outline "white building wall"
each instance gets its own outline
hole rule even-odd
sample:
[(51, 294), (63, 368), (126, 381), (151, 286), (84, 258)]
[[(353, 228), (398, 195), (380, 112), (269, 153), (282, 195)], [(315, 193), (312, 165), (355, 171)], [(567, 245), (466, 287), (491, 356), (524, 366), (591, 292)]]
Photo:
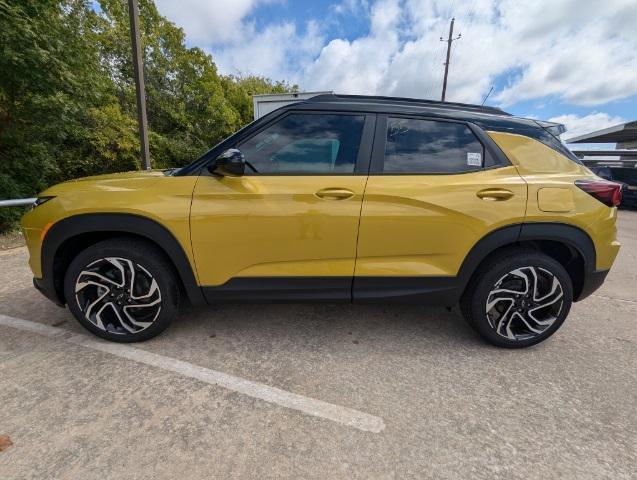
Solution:
[(303, 92), (284, 94), (275, 94), (255, 95), (253, 96), (254, 118), (255, 120), (285, 105), (308, 99), (318, 95), (329, 94), (334, 93), (330, 91), (320, 91), (318, 92)]

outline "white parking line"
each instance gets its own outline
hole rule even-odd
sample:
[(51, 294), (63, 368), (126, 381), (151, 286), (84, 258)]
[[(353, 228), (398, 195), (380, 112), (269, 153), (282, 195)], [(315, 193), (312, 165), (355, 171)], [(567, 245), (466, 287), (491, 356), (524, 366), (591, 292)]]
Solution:
[(213, 385), (217, 385), (233, 391), (314, 416), (329, 420), (364, 431), (378, 433), (385, 428), (384, 419), (363, 412), (290, 392), (264, 384), (199, 366), (173, 358), (145, 351), (128, 345), (109, 342), (83, 334), (76, 334), (66, 330), (0, 314), (0, 325), (62, 340), (70, 343), (131, 360), (140, 363), (176, 373)]

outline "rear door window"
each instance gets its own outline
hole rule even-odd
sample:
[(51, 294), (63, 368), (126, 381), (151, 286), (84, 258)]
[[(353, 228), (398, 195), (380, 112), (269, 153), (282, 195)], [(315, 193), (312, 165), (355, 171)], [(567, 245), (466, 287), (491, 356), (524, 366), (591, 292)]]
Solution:
[(389, 117), (387, 125), (385, 155), (383, 173), (388, 174), (443, 174), (469, 172), (483, 169), (485, 152), (483, 146), (468, 126), (460, 123), (405, 118)]

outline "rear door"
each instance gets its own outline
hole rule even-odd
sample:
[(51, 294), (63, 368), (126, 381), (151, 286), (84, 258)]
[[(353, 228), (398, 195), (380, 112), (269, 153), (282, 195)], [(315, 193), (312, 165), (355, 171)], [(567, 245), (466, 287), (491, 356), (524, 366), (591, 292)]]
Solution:
[(524, 220), (527, 191), (526, 185), (515, 169), (477, 127), (467, 123), (402, 116), (378, 116), (372, 163), (362, 207), (354, 285), (354, 300), (390, 297), (403, 297), (426, 302), (425, 294), (438, 291), (444, 295), (447, 286), (453, 287), (453, 280), (468, 252), (485, 235), (503, 226), (520, 223)]
[(375, 115), (303, 111), (284, 114), (232, 146), (241, 150), (250, 166), (243, 177), (218, 177), (206, 174), (201, 175), (195, 188), (191, 213), (192, 243), (199, 279), (209, 300), (230, 299), (275, 300), (313, 299), (350, 300), (359, 218), (370, 158)]

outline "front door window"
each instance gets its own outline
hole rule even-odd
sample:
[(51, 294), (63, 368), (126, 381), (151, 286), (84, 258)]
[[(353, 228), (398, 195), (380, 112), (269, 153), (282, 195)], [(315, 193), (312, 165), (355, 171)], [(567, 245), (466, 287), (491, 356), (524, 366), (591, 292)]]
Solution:
[(252, 137), (238, 146), (249, 163), (257, 172), (248, 171), (248, 174), (261, 175), (293, 174), (334, 175), (344, 175), (353, 174), (358, 153), (365, 116), (334, 114), (290, 114)]

